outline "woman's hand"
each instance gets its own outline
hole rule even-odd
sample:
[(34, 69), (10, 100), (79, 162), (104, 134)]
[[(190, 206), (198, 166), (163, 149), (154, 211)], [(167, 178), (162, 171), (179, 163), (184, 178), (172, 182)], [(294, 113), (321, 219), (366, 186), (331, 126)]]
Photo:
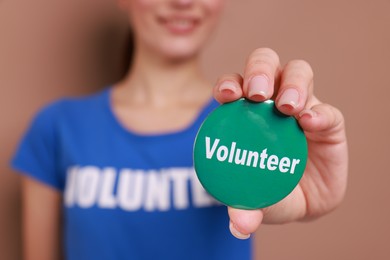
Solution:
[(249, 56), (243, 75), (236, 74), (224, 75), (218, 81), (214, 89), (214, 97), (221, 103), (231, 102), (243, 97), (251, 100), (260, 102), (269, 99), (274, 99), (278, 110), (285, 114), (296, 117), (304, 131), (308, 142), (308, 159), (305, 172), (298, 186), (284, 199), (278, 203), (269, 207), (257, 210), (242, 210), (228, 207), (230, 219), (230, 229), (233, 235), (238, 238), (245, 239), (258, 229), (261, 223), (267, 223), (274, 224), (315, 218), (331, 211), (342, 201), (346, 188), (348, 165), (348, 155), (344, 121), (343, 116), (340, 111), (328, 104), (323, 103), (316, 98), (313, 93), (313, 72), (310, 65), (306, 62), (301, 60), (294, 60), (289, 62), (282, 68), (278, 56), (273, 50), (266, 48), (261, 48), (256, 50)]

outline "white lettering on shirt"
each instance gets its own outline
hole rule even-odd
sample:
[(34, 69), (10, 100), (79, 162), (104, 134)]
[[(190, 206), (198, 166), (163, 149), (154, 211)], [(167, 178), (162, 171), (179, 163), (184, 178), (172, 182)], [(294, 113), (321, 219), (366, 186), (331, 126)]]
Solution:
[(221, 204), (212, 198), (202, 187), (195, 173), (193, 168), (168, 168), (157, 170), (116, 169), (112, 167), (99, 168), (94, 166), (73, 166), (68, 169), (64, 197), (64, 203), (66, 207), (75, 207), (86, 208), (97, 207), (103, 209), (121, 209), (125, 211), (135, 211), (142, 210), (150, 212), (157, 211), (180, 210), (184, 210), (190, 207), (209, 207)]

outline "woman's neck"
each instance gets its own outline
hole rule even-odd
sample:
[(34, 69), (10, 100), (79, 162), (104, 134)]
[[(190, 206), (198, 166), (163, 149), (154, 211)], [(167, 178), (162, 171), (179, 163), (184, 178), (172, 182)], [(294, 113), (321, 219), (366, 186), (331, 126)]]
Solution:
[(196, 56), (185, 59), (177, 60), (167, 59), (142, 49), (138, 49), (135, 53), (133, 62), (127, 77), (117, 86), (121, 88), (121, 92), (128, 101), (140, 104), (156, 106), (165, 106), (176, 103), (179, 101), (191, 100), (197, 102), (193, 99), (204, 99), (211, 96), (211, 86), (203, 77), (200, 69), (198, 56)]
[(111, 98), (113, 112), (121, 123), (129, 130), (139, 133), (147, 134), (166, 133), (185, 129), (195, 121), (201, 110), (209, 101), (212, 95), (212, 89), (210, 84), (203, 78), (201, 74), (197, 57), (190, 58), (180, 61), (169, 60), (150, 52), (137, 50), (131, 67), (127, 77), (115, 86)]

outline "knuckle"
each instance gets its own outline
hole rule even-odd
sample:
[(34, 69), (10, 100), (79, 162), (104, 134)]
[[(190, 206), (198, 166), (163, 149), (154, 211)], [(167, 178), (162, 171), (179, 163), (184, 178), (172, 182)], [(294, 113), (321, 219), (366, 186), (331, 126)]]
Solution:
[(279, 65), (280, 61), (279, 56), (275, 51), (269, 48), (258, 48), (253, 51), (249, 57), (248, 62), (246, 63), (250, 64), (255, 63), (260, 60), (261, 61), (268, 63), (269, 63), (275, 67)]
[(252, 74), (263, 73), (270, 74), (270, 73), (272, 70), (272, 66), (268, 63), (262, 60), (254, 60), (247, 64), (246, 73), (244, 74)]
[(295, 60), (289, 61), (286, 66), (287, 67), (289, 67), (298, 71), (303, 75), (307, 77), (312, 78), (314, 77), (314, 73), (312, 67), (306, 60), (301, 59), (297, 59)]
[(276, 61), (279, 61), (280, 59), (278, 54), (273, 49), (269, 48), (263, 48), (262, 50), (264, 54), (265, 55), (266, 55)]
[(334, 125), (337, 125), (341, 127), (344, 127), (345, 123), (345, 118), (342, 112), (339, 108), (329, 105), (333, 111), (334, 116), (335, 120)]
[(266, 47), (261, 47), (263, 48), (258, 48), (253, 51), (252, 54), (253, 55), (267, 55), (271, 57), (278, 58), (279, 58), (278, 54), (273, 49)]

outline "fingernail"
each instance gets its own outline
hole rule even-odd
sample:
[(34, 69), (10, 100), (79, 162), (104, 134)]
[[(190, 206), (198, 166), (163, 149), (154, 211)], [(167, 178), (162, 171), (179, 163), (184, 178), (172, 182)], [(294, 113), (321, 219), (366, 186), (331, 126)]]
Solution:
[(236, 238), (244, 240), (249, 238), (250, 236), (250, 234), (246, 235), (241, 233), (235, 228), (233, 223), (231, 222), (230, 221), (229, 227), (230, 231), (235, 238), (236, 236)]
[(304, 116), (309, 116), (307, 117), (312, 118), (316, 116), (316, 112), (312, 110), (308, 109), (306, 109), (302, 110), (299, 114), (299, 118), (302, 118)]
[(269, 93), (269, 82), (266, 76), (262, 75), (258, 76), (256, 76), (251, 79), (249, 83), (248, 92), (248, 97), (251, 97), (260, 96), (264, 99), (266, 99)]
[(298, 106), (299, 100), (299, 94), (297, 90), (293, 88), (288, 88), (290, 89), (286, 89), (280, 98), (278, 104), (279, 102), (279, 106), (282, 106), (287, 105), (293, 107), (291, 108), (295, 108)]
[(231, 92), (234, 93), (236, 91), (236, 87), (235, 84), (227, 81), (224, 82), (223, 81), (219, 87), (219, 92), (229, 92), (227, 93)]

